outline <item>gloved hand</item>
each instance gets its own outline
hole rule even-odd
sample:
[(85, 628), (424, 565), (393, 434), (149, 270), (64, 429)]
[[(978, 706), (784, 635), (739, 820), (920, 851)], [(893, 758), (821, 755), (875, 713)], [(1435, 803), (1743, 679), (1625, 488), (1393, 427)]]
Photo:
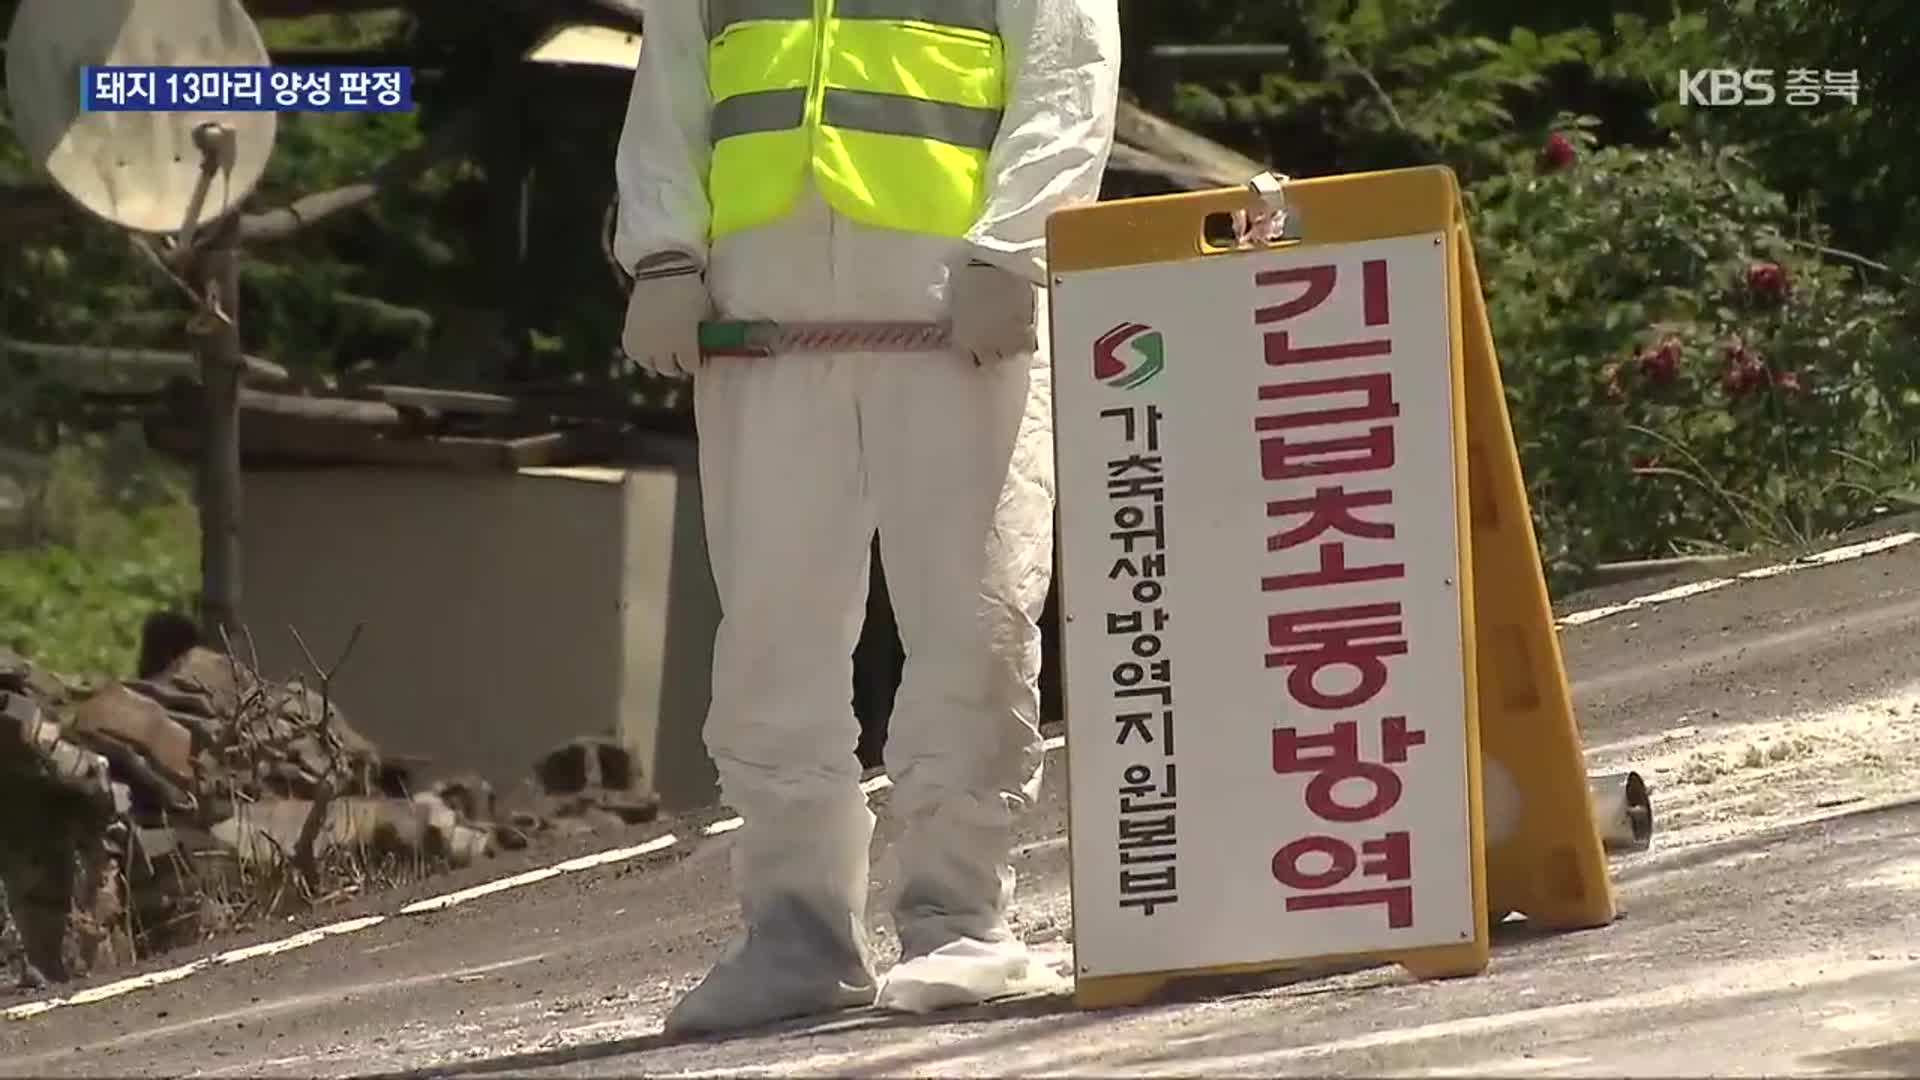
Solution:
[(673, 379), (690, 376), (700, 361), (699, 326), (712, 306), (701, 272), (693, 260), (681, 252), (666, 252), (643, 258), (636, 266), (621, 338), (623, 350), (631, 364)]
[(999, 267), (975, 259), (953, 271), (948, 285), (954, 349), (972, 356), (977, 364), (1032, 352), (1037, 348), (1037, 290), (1031, 283)]

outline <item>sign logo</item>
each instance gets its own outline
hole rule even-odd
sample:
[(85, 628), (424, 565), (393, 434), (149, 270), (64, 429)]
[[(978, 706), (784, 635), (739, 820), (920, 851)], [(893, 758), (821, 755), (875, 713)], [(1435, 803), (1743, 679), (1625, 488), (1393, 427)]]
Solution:
[[(1131, 390), (1146, 384), (1163, 370), (1165, 362), (1164, 340), (1160, 332), (1138, 323), (1122, 323), (1098, 339), (1094, 346), (1093, 369), (1095, 378), (1118, 389)], [(1122, 346), (1128, 347), (1123, 355)]]
[(1772, 69), (1710, 69), (1692, 70), (1682, 69), (1679, 73), (1679, 99), (1682, 104), (1696, 106), (1764, 106), (1774, 104), (1776, 97)]

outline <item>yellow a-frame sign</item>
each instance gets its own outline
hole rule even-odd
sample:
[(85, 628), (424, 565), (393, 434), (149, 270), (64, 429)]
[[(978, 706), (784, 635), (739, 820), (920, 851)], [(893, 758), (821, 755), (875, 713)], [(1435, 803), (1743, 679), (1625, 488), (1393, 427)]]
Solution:
[(1490, 913), (1519, 912), (1548, 929), (1607, 925), (1617, 913), (1458, 185), (1446, 168), (1419, 168), (1289, 182), (1283, 196), (1296, 239), (1220, 248), (1207, 242), (1208, 223), (1255, 205), (1245, 189), (1103, 203), (1054, 215), (1048, 237), (1060, 524), (1059, 536), (1077, 999), (1087, 1007), (1142, 1001), (1173, 979), (1381, 959), (1428, 978), (1476, 974), (1488, 964)]

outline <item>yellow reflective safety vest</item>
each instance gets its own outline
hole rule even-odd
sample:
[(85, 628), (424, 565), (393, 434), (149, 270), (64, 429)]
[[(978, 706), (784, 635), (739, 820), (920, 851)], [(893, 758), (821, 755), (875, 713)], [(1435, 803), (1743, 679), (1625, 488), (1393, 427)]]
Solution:
[(987, 157), (999, 131), (1005, 100), (1006, 63), (995, 0), (707, 0), (712, 153), (708, 182), (713, 238), (775, 221), (791, 210), (811, 180), (834, 209), (865, 225), (959, 238), (971, 229), (982, 207)]

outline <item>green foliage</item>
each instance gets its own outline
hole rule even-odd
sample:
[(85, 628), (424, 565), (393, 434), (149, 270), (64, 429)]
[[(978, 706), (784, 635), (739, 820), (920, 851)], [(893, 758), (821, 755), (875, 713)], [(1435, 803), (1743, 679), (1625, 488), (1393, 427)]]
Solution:
[[(1590, 135), (1576, 129), (1569, 137), (1580, 157), (1565, 169), (1536, 174), (1531, 155), (1472, 190), (1476, 236), (1491, 316), (1546, 553), (1556, 569), (1574, 570), (1604, 558), (1653, 557), (1686, 547), (1794, 544), (1865, 520), (1895, 492), (1913, 485), (1920, 400), (1907, 369), (1916, 341), (1900, 329), (1898, 298), (1852, 263), (1821, 258), (1824, 235), (1764, 185), (1737, 152), (1692, 144), (1666, 149), (1594, 148)], [(1768, 266), (1780, 268), (1785, 295), (1775, 296)]]
[[(1920, 119), (1920, 79), (1911, 60), (1920, 41), (1920, 7), (1890, 2), (1840, 7), (1809, 1), (1712, 0), (1553, 8), (1511, 0), (1296, 0), (1238, 7), (1238, 18), (1177, 20), (1168, 11), (1156, 29), (1181, 42), (1258, 40), (1285, 46), (1284, 69), (1247, 75), (1222, 66), (1184, 68), (1163, 101), (1187, 121), (1298, 176), (1443, 162), (1468, 183), (1469, 210), (1543, 548), (1557, 583), (1569, 582), (1597, 562), (1697, 549), (1798, 544), (1912, 498), (1920, 432), (1910, 368), (1920, 321), (1920, 227), (1909, 210), (1920, 197), (1920, 165), (1905, 148)], [(1815, 107), (1699, 108), (1679, 102), (1681, 69), (1771, 67), (1782, 92), (1790, 69), (1857, 70), (1863, 86), (1858, 107), (1831, 96)], [(1724, 382), (1734, 341), (1776, 378), (1770, 387), (1730, 392)], [(1747, 285), (1748, 266), (1777, 261), (1792, 284), (1784, 301), (1768, 302)], [(1578, 159), (1571, 168), (1542, 172), (1543, 145), (1557, 125)]]
[(135, 453), (124, 435), (121, 439), (75, 441), (48, 459), (24, 493), (23, 504), (0, 518), (17, 545), (0, 553), (0, 642), (58, 671), (87, 675), (130, 672), (142, 619), (157, 608), (192, 611), (198, 576), (197, 534), (183, 476)]
[[(1288, 47), (1284, 65), (1254, 76), (1180, 83), (1174, 105), (1179, 116), (1234, 142), (1262, 142), (1264, 154), (1295, 175), (1355, 171), (1445, 161), (1469, 178), (1498, 163), (1500, 147), (1517, 122), (1515, 103), (1544, 88), (1555, 69), (1590, 60), (1602, 45), (1595, 31), (1579, 25), (1544, 33), (1516, 25), (1495, 36), (1473, 30), (1453, 32), (1460, 19), (1450, 0), (1304, 0), (1265, 9), (1266, 31)], [(1242, 33), (1241, 27), (1229, 24), (1224, 33)]]
[(1905, 262), (1920, 246), (1920, 224), (1910, 210), (1920, 193), (1920, 163), (1910, 151), (1914, 131), (1920, 130), (1920, 72), (1912, 60), (1920, 50), (1920, 7), (1891, 0), (1856, 0), (1842, 5), (1816, 0), (1715, 0), (1705, 27), (1695, 33), (1692, 54), (1702, 57), (1717, 46), (1724, 63), (1775, 69), (1776, 86), (1784, 85), (1791, 69), (1857, 71), (1861, 84), (1858, 103), (1830, 97), (1817, 106), (1696, 110), (1685, 116), (1676, 102), (1662, 106), (1662, 119), (1677, 127), (1688, 126), (1712, 139), (1749, 145), (1756, 164), (1777, 188), (1816, 207), (1842, 247)]

